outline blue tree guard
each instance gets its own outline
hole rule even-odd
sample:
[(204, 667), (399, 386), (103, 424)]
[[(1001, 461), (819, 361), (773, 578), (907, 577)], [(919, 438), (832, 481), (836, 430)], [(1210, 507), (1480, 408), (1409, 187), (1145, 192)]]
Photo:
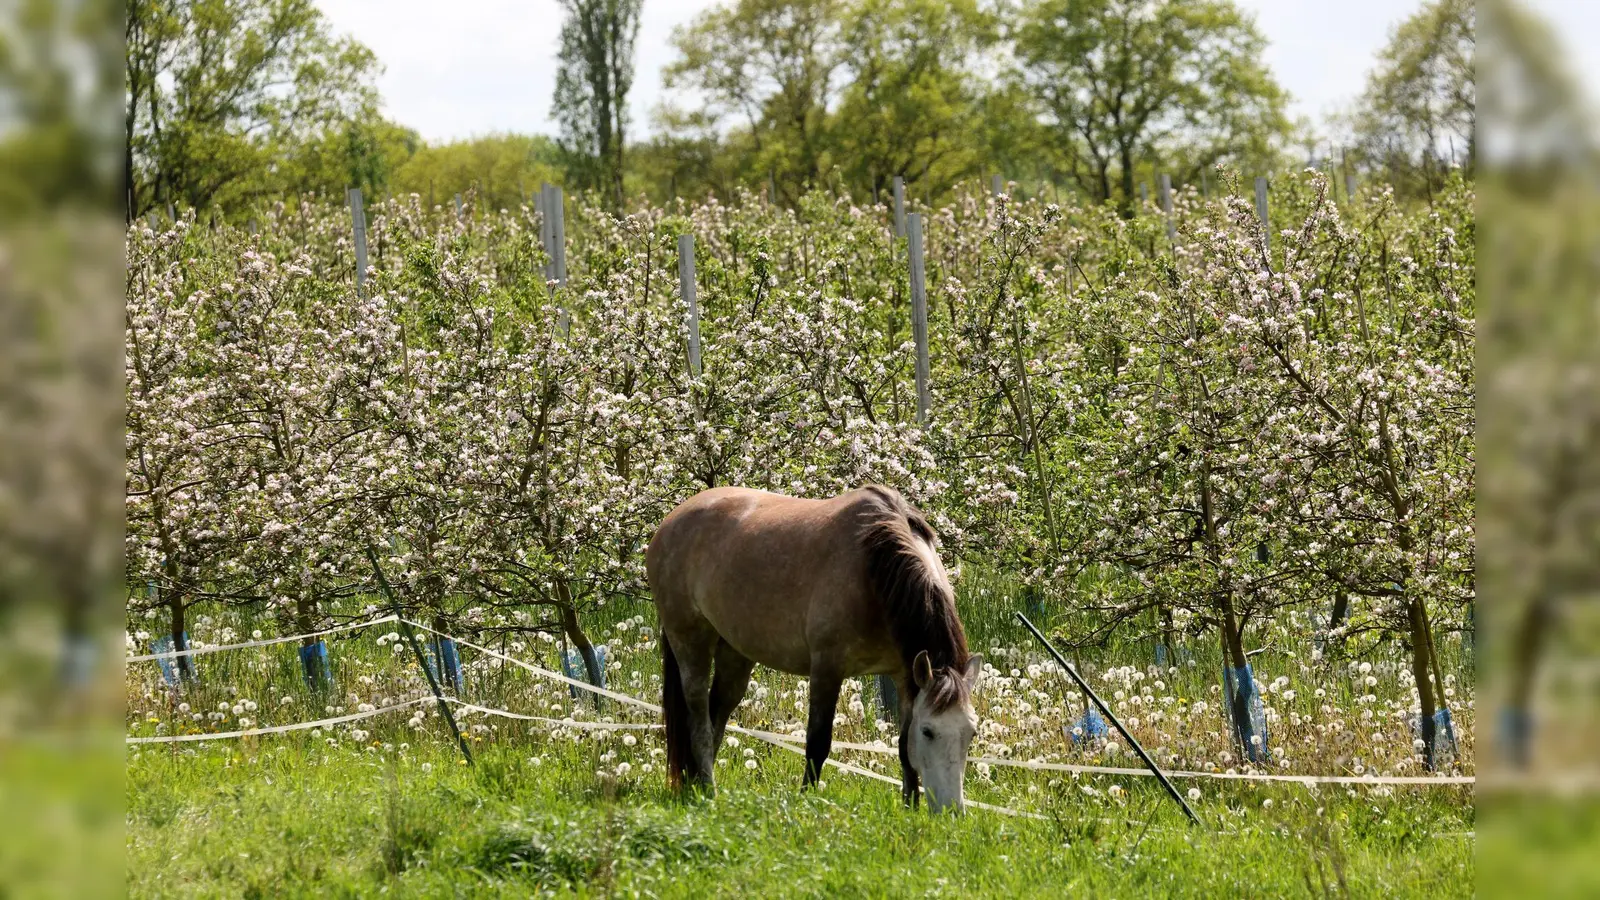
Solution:
[(1045, 612), (1041, 592), (1036, 585), (1029, 585), (1023, 590), (1027, 609), (1030, 615), (1037, 617), (1043, 616)]
[(437, 679), (448, 683), (453, 690), (460, 691), (465, 686), (457, 645), (452, 639), (445, 637), (435, 637), (429, 643), (430, 657), (425, 657), (430, 669)]
[(1227, 691), (1228, 711), (1244, 754), (1253, 764), (1271, 759), (1263, 702), (1256, 689), (1251, 667), (1247, 664), (1241, 668), (1233, 669), (1224, 667), (1224, 683)]
[(1526, 768), (1530, 762), (1533, 725), (1531, 715), (1527, 709), (1517, 706), (1508, 706), (1502, 710), (1500, 718), (1500, 739), (1502, 750), (1510, 764), (1517, 768)]
[[(1458, 752), (1458, 745), (1453, 726), (1453, 720), (1450, 709), (1446, 706), (1442, 706), (1433, 714), (1434, 732), (1434, 741), (1426, 763), (1430, 771), (1435, 771), (1441, 767), (1449, 765), (1455, 758)], [(1414, 739), (1423, 739), (1420, 713), (1409, 721)]]
[[(164, 682), (171, 687), (176, 687), (180, 686), (185, 667), (179, 664), (179, 657), (162, 657), (157, 660)], [(172, 652), (174, 648), (174, 643), (171, 635), (164, 635), (151, 640), (152, 652), (159, 654)], [(182, 635), (184, 648), (190, 647), (189, 639), (186, 630)], [(192, 656), (188, 669), (193, 670)]]
[(73, 687), (79, 687), (89, 684), (96, 667), (98, 649), (91, 635), (79, 633), (70, 633), (64, 637), (58, 672), (58, 676), (63, 684)]
[[(580, 681), (590, 682), (588, 670), (581, 653), (576, 650), (567, 650), (560, 655), (564, 675), (569, 678)], [(607, 660), (606, 644), (594, 646), (594, 650), (599, 676), (597, 687), (607, 688), (606, 664)], [(573, 701), (577, 701), (580, 694), (580, 688), (569, 684), (569, 692)], [(597, 702), (599, 695), (595, 695)]]
[(1089, 705), (1081, 717), (1068, 728), (1068, 737), (1076, 745), (1086, 745), (1104, 739), (1108, 733), (1108, 726), (1097, 710)]
[(319, 639), (314, 644), (300, 646), (299, 657), (301, 664), (303, 677), (308, 687), (313, 690), (332, 687), (333, 681), (327, 645), (324, 640)]

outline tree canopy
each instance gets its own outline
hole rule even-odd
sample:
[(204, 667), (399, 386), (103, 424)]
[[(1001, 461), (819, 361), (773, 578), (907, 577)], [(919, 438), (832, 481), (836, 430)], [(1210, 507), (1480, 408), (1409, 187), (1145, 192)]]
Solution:
[(1459, 161), (1470, 167), (1476, 156), (1476, 99), (1475, 58), (1476, 4), (1470, 0), (1431, 0), (1397, 27), (1379, 56), (1360, 101), (1355, 128), (1361, 152), (1371, 164), (1383, 166), (1398, 186), (1430, 191), (1442, 181), (1444, 168)]
[(1275, 140), (1287, 134), (1286, 97), (1261, 59), (1266, 42), (1251, 18), (1229, 0), (1038, 0), (1024, 8), (1016, 31), (1017, 77), (1025, 84), (1050, 132), (1067, 172), (1087, 194), (1099, 200), (1117, 200), (1127, 209), (1133, 202), (1138, 169), (1157, 164), (1183, 181), (1198, 180), (1201, 169), (1223, 162), (1250, 169), (1270, 160)]
[[(130, 217), (170, 203), (199, 208), (236, 206), (268, 191), (329, 180), (336, 189), (374, 171), (370, 156), (380, 146), (375, 78), (379, 63), (369, 49), (351, 39), (335, 36), (311, 0), (130, 0), (126, 12), (125, 174)], [(326, 179), (305, 170), (306, 164), (334, 161)]]
[(561, 141), (569, 169), (579, 186), (596, 190), (612, 208), (619, 208), (622, 202), (625, 134), (629, 121), (627, 97), (632, 85), (634, 69), (634, 42), (639, 28), (642, 0), (560, 0), (567, 17), (561, 30), (558, 72), (553, 107), (561, 126)]

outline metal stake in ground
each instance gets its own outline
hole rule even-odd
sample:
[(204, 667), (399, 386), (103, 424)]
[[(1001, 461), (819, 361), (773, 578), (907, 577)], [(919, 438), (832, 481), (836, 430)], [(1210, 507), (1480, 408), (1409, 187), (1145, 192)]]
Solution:
[(473, 758), (460, 732), (452, 712), (441, 691), (433, 672), (428, 666), (410, 624), (404, 617), (397, 600), (386, 578), (373, 548), (368, 543), (366, 552), (382, 591), (389, 601), (391, 608), (429, 684), (433, 694), (467, 763), (472, 766)]
[(1024, 614), (1017, 612), (1017, 617), (1050, 654), (1060, 666), (1069, 675), (1115, 727), (1194, 824), (1200, 824), (1200, 820), (1171, 782), (1145, 750), (1131, 735), (1103, 701), (1080, 675), (1060, 654)]

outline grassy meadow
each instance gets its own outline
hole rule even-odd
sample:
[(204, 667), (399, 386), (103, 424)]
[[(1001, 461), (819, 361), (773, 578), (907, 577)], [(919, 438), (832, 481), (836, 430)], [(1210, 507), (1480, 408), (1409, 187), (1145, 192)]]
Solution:
[(812, 897), (969, 896), (1330, 896), (1469, 897), (1474, 879), (1470, 788), (1414, 788), (1378, 800), (1367, 790), (1308, 790), (1294, 786), (1209, 788), (1196, 807), (1204, 826), (1192, 828), (1149, 779), (1129, 779), (1122, 799), (1087, 796), (1073, 780), (1051, 787), (1036, 777), (1051, 817), (1043, 821), (972, 811), (960, 818), (904, 810), (890, 786), (835, 772), (821, 791), (799, 793), (799, 758), (780, 752), (751, 771), (730, 760), (719, 766), (720, 788), (714, 801), (681, 801), (667, 794), (662, 778), (629, 784), (595, 774), (601, 750), (592, 743), (553, 744), (534, 733), (478, 745), (476, 766), (467, 768), (447, 743), (412, 745), (408, 750), (326, 746), (293, 738), (132, 755), (127, 770), (127, 871), (130, 896), (525, 896), (532, 894), (663, 897), (767, 895)]
[[(1471, 894), (1475, 817), (1470, 786), (1297, 785), (1179, 778), (1204, 824), (1193, 828), (1151, 778), (1047, 772), (975, 762), (968, 770), (967, 797), (1039, 816), (1014, 818), (975, 808), (959, 819), (903, 809), (893, 786), (832, 769), (819, 792), (800, 793), (801, 757), (746, 736), (732, 736), (718, 759), (719, 794), (712, 800), (682, 800), (666, 790), (658, 732), (581, 729), (457, 711), (477, 764), (464, 766), (442, 719), (430, 702), (344, 725), (231, 740), (129, 746), (126, 771), (127, 885), (131, 896), (486, 896), (542, 894), (700, 898), (760, 891), (776, 896), (1338, 896), (1445, 897)], [(1303, 660), (1287, 653), (1258, 657), (1275, 761), (1255, 767), (1234, 757), (1216, 693), (1219, 658), (1183, 647), (1176, 666), (1156, 668), (1144, 644), (1114, 647), (1122, 666), (1085, 659), (1084, 669), (1144, 745), (1172, 770), (1308, 774), (1418, 774), (1397, 712), (1406, 706), (1405, 667), (1391, 647), (1375, 643), (1351, 648), (1370, 662)], [(317, 692), (304, 683), (292, 650), (279, 646), (199, 656), (199, 681), (170, 692), (153, 662), (128, 665), (128, 733), (147, 736), (269, 727), (359, 712), (427, 694), (410, 649), (388, 624), (331, 640), (335, 687)], [(992, 599), (969, 619), (973, 643), (991, 662), (975, 703), (983, 720), (972, 757), (1121, 766), (1138, 765), (1114, 740), (1075, 744), (1066, 730), (1081, 712), (1081, 700), (1007, 619), (1010, 604)], [(648, 724), (652, 714), (613, 702), (573, 701), (568, 688), (466, 649), (463, 699), (486, 707), (564, 720)], [(659, 698), (659, 661), (648, 618), (608, 607), (609, 621), (590, 630), (608, 648), (608, 686), (649, 702)], [(797, 736), (805, 716), (805, 681), (758, 668), (737, 723)], [(840, 703), (835, 739), (892, 748), (894, 736), (870, 687), (852, 679)], [(507, 641), (496, 648), (548, 669), (558, 665), (554, 640)], [(197, 621), (200, 645), (249, 639), (250, 622)], [(834, 758), (896, 777), (895, 757), (837, 749)], [(1471, 771), (1471, 699), (1462, 685), (1461, 754), (1451, 771)], [(1448, 644), (1447, 655), (1462, 664), (1460, 644)], [(974, 576), (962, 592), (989, 589)]]

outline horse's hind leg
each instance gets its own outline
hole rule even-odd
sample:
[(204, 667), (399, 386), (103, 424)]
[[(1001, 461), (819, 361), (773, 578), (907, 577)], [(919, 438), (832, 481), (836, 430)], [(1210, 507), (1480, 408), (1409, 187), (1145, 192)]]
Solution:
[(712, 727), (712, 741), (713, 755), (720, 750), (728, 721), (741, 702), (748, 688), (749, 679), (755, 663), (735, 650), (726, 640), (719, 639), (715, 653), (715, 668), (710, 700), (710, 716)]
[(718, 636), (709, 626), (704, 629), (680, 629), (669, 635), (678, 664), (688, 715), (691, 754), (685, 773), (689, 783), (714, 794), (714, 762), (716, 747), (713, 743), (709, 704), (711, 688), (713, 655)]

